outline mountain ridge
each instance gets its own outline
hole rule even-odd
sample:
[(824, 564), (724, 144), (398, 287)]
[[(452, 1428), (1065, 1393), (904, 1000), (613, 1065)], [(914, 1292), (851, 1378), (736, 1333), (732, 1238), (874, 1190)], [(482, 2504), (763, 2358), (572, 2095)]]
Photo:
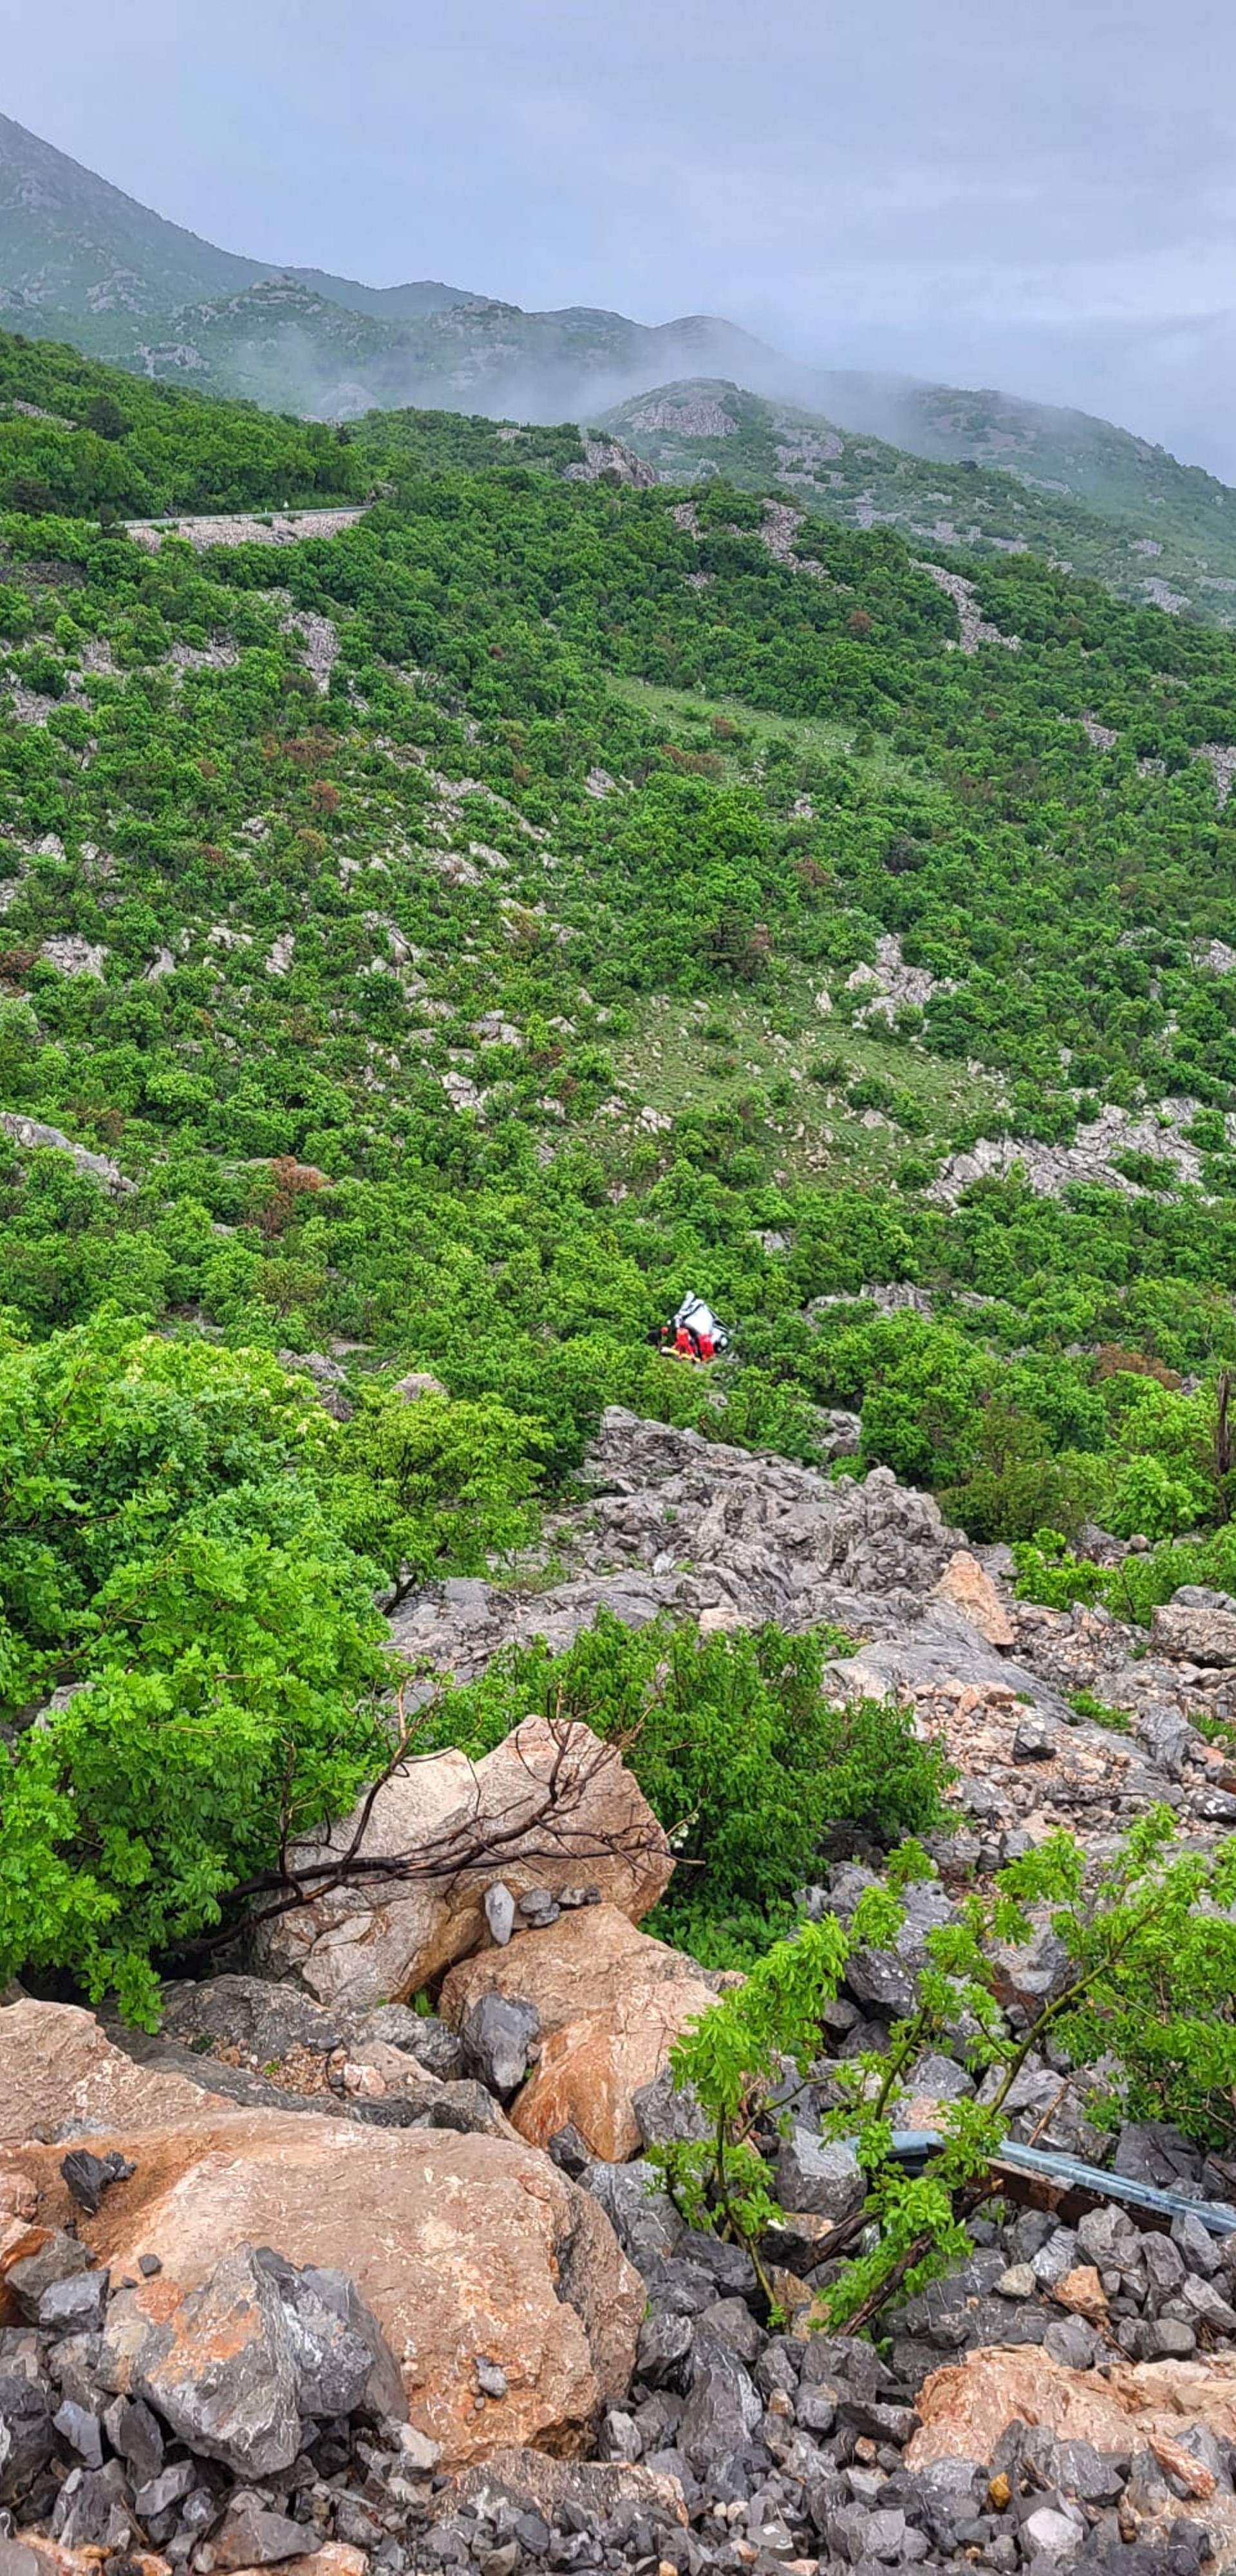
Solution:
[[(791, 359), (721, 317), (697, 313), (652, 326), (586, 303), (541, 313), (436, 280), (375, 287), (314, 268), (227, 252), (163, 218), (11, 119), (0, 118), (0, 320), (37, 338), (61, 339), (127, 369), (258, 402), (264, 407), (332, 419), (403, 407), (460, 409), (542, 423), (594, 419), (616, 405), (684, 379), (713, 378), (902, 448), (922, 461), (1007, 474), (1041, 497), (1127, 520), (1148, 557), (1190, 555), (1198, 584), (1233, 579), (1226, 538), (1209, 563), (1207, 538), (1236, 508), (1231, 489), (1157, 445), (1098, 417), (1009, 395)], [(1145, 594), (1159, 605), (1197, 605), (1189, 582), (1172, 597), (1174, 579), (1148, 571)]]

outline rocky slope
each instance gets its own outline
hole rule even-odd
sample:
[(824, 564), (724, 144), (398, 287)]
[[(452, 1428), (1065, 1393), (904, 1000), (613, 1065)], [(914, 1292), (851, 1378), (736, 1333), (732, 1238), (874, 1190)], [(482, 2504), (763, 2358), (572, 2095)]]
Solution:
[[(475, 1773), (453, 1753), (414, 1762), (341, 1835), (376, 1862), (376, 1878), (309, 1907), (263, 1951), (265, 1969), (168, 1987), (163, 2035), (152, 2040), (59, 2004), (15, 1998), (0, 2013), (0, 2505), (18, 2539), (0, 2538), (3, 2576), (76, 2576), (138, 2558), (144, 2576), (284, 2566), (295, 2576), (405, 2576), (405, 2570), (801, 2570), (1179, 2571), (1236, 2565), (1236, 2225), (1187, 2206), (1230, 2196), (1236, 2176), (1162, 2126), (1125, 2124), (1110, 2187), (1069, 2208), (999, 2203), (972, 2219), (962, 2267), (897, 2310), (886, 2348), (808, 2329), (819, 2240), (862, 2191), (851, 2150), (819, 2141), (831, 2063), (821, 2056), (783, 2134), (765, 2140), (787, 2220), (770, 2257), (783, 2316), (776, 2320), (742, 2250), (691, 2230), (658, 2188), (644, 2152), (698, 2117), (665, 2072), (672, 2041), (722, 1983), (637, 1928), (671, 1867), (665, 1842), (619, 1760), (575, 1726), (556, 1750), (583, 1764), (580, 1797), (548, 1841), (536, 1787), (556, 1758), (553, 1729), (528, 1723)], [(730, 1448), (611, 1409), (590, 1462), (587, 1493), (553, 1533), (571, 1575), (538, 1595), (454, 1582), (422, 1596), (395, 1622), (399, 1642), (464, 1675), (512, 1637), (570, 1638), (603, 1604), (636, 1623), (668, 1606), (708, 1625), (835, 1622), (856, 1644), (833, 1668), (837, 1689), (905, 1693), (962, 1770), (941, 1880), (912, 1892), (895, 1951), (856, 1951), (825, 2030), (836, 2059), (883, 2044), (929, 1930), (949, 1920), (961, 1886), (1063, 1820), (1094, 1850), (1153, 1797), (1175, 1806), (1200, 1846), (1236, 1817), (1236, 1796), (1194, 1721), (1236, 1706), (1236, 1603), (1186, 1593), (1158, 1614), (1148, 1650), (1110, 1614), (1032, 1610), (1011, 1599), (1003, 1551), (968, 1552), (931, 1502), (878, 1471), (859, 1484)], [(1009, 2100), (1010, 2135), (1094, 2156), (1104, 2144), (1058, 2066), (1030, 2059)], [(929, 2054), (915, 2070), (917, 2123), (975, 2083), (961, 2052)], [(1050, 1992), (1063, 1964), (1048, 1929), (1018, 1960), (1008, 2011)], [(844, 1862), (803, 1899), (847, 1922), (871, 1873)], [(1148, 2232), (1120, 2194), (1146, 2182), (1184, 2194), (1169, 2234)], [(1076, 1720), (1065, 1697), (1095, 1686), (1129, 1718), (1127, 1737)], [(406, 1848), (440, 1856), (409, 1897), (391, 1886)], [(433, 1985), (436, 2015), (379, 1999)]]

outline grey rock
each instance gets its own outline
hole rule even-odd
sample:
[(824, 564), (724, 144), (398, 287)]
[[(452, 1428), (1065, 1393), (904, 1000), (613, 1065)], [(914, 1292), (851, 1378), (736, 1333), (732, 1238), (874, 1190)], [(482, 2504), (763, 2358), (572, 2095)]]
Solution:
[(84, 2407), (66, 2399), (57, 2410), (52, 2420), (55, 2430), (90, 2468), (96, 2469), (102, 2466), (102, 2434), (98, 2418)]
[(136, 2167), (116, 2150), (101, 2159), (86, 2149), (74, 2149), (61, 2161), (61, 2173), (73, 2200), (89, 2214), (97, 2213), (104, 2194), (113, 2184), (132, 2175)]
[(466, 2061), (474, 2075), (502, 2100), (508, 2100), (524, 2081), (530, 2064), (538, 2049), (541, 2028), (535, 2006), (525, 2001), (492, 1993), (483, 1996), (467, 2015), (462, 2034)]
[(35, 2320), (41, 2295), (53, 2285), (91, 2268), (92, 2258), (87, 2247), (63, 2231), (53, 2230), (35, 2252), (13, 2263), (6, 2273), (6, 2286), (16, 2299), (24, 2314)]
[(580, 2179), (591, 2160), (591, 2149), (573, 2124), (569, 2124), (549, 2137), (547, 2151), (554, 2162), (572, 2179)]
[[(1075, 2235), (1079, 2257), (1102, 2270), (1131, 2268), (1138, 2260), (1142, 2251), (1143, 2239), (1126, 2212), (1114, 2204), (1110, 2203), (1085, 2212), (1079, 2219)], [(1166, 2240), (1148, 2237), (1145, 2244), (1163, 2244)]]
[(134, 2303), (134, 2293), (117, 2292), (108, 2311), (105, 2340), (120, 2367), (128, 2366), (131, 2393), (144, 2399), (188, 2446), (246, 2478), (265, 2476), (289, 2466), (300, 2449), (302, 2430), (292, 2338), (277, 2284), (249, 2248), (240, 2248), (221, 2258), (202, 2284), (183, 2298), (172, 2318), (152, 2323)]
[(483, 1900), (486, 1919), (493, 1941), (500, 1946), (506, 1946), (511, 1940), (515, 1918), (515, 1900), (510, 1889), (502, 1881), (497, 1881), (487, 1889)]
[(407, 2052), (425, 2072), (449, 2084), (465, 2075), (466, 2067), (462, 2040), (438, 2016), (418, 2013), (406, 2005), (385, 2004), (374, 2008), (363, 2016), (363, 2032), (373, 2039)]
[[(396, 2119), (394, 2125), (418, 2125), (423, 2112), (430, 2127), (454, 2130), (462, 2134), (488, 2135), (510, 2142), (516, 2134), (492, 2093), (477, 2079), (465, 2079), (437, 2084), (419, 2108), (413, 2102), (411, 2121)], [(399, 2113), (399, 2103), (375, 2102), (365, 2106), (366, 2115), (380, 2124), (384, 2113)]]
[(939, 2100), (952, 2100), (970, 2097), (975, 2091), (974, 2079), (956, 2060), (937, 2051), (926, 2053), (910, 2070), (905, 2083), (910, 2094), (929, 2096)]
[(55, 2335), (95, 2331), (102, 2325), (110, 2279), (106, 2271), (90, 2271), (53, 2283), (39, 2297), (35, 2313), (40, 2328)]
[(1038, 2552), (1053, 2561), (1073, 2554), (1079, 2547), (1086, 2534), (1086, 2524), (1082, 2516), (1076, 2518), (1050, 2505), (1042, 2505), (1029, 2515), (1021, 2528), (1022, 2545), (1027, 2554)]
[(294, 2267), (270, 2249), (259, 2249), (256, 2261), (276, 2284), (291, 2347), (297, 2402), (303, 2415), (316, 2419), (346, 2416), (362, 2409), (380, 2421), (403, 2421), (407, 2412), (401, 2375), (376, 2320), (347, 2275), (329, 2267)]
[(1155, 2120), (1122, 2125), (1112, 2160), (1113, 2170), (1121, 2176), (1171, 2190), (1199, 2179), (1204, 2157), (1173, 2125)]
[(639, 2332), (636, 2360), (636, 2376), (650, 2386), (681, 2388), (686, 2384), (687, 2366), (694, 2342), (695, 2326), (691, 2316), (664, 2310), (655, 2310), (644, 2319)]
[(547, 1889), (542, 1888), (526, 1892), (518, 1901), (518, 1914), (522, 1924), (532, 1929), (547, 1929), (558, 1919), (562, 1909), (554, 1895)]
[(153, 2520), (181, 2501), (194, 2487), (199, 2474), (194, 2461), (179, 2461), (160, 2471), (137, 2487), (134, 2497), (135, 2509), (143, 2521)]
[(1172, 2238), (1148, 2230), (1139, 2247), (1140, 2258), (1147, 2277), (1149, 2291), (1156, 2301), (1171, 2297), (1179, 2291), (1185, 2276), (1184, 2258)]
[(835, 2222), (849, 2215), (861, 2200), (866, 2185), (855, 2152), (842, 2141), (825, 2142), (805, 2128), (795, 2125), (779, 2145), (776, 2170), (776, 2194), (785, 2209), (824, 2216)]
[(69, 2550), (101, 2545), (109, 2553), (127, 2548), (133, 2529), (127, 2503), (124, 2473), (120, 2463), (112, 2460), (96, 2471), (83, 2467), (72, 2470), (60, 2490), (50, 2521), (51, 2536)]
[(622, 2409), (612, 2408), (604, 2415), (600, 2429), (599, 2448), (602, 2459), (634, 2464), (641, 2458), (643, 2449), (641, 2432), (633, 2417)]
[(1213, 2282), (1190, 2273), (1183, 2283), (1180, 2294), (1180, 2303), (1187, 2316), (1206, 2327), (1212, 2333), (1226, 2338), (1236, 2334), (1236, 2311)]
[(910, 1969), (892, 1953), (869, 1949), (853, 1953), (846, 1967), (846, 1982), (852, 1995), (864, 2006), (890, 2016), (900, 2016), (912, 2011), (914, 2000), (914, 1983)]
[(260, 2496), (240, 2489), (232, 2497), (220, 2529), (212, 2536), (211, 2545), (215, 2567), (228, 2571), (279, 2562), (311, 2551), (317, 2546), (318, 2532), (270, 2508)]
[(648, 2146), (680, 2141), (700, 2141), (709, 2134), (709, 2123), (692, 2086), (676, 2087), (671, 2069), (667, 2065), (652, 2082), (637, 2089), (632, 2096), (632, 2106), (643, 2145)]
[(1188, 2359), (1196, 2352), (1196, 2335), (1192, 2326), (1179, 2318), (1163, 2317), (1150, 2324), (1148, 2331), (1149, 2358)]
[(1067, 2316), (1048, 2325), (1043, 2338), (1043, 2348), (1053, 2361), (1071, 2369), (1085, 2370), (1093, 2367), (1103, 2352), (1104, 2346), (1092, 2327), (1078, 2316)]
[(1236, 1664), (1236, 1607), (1210, 1603), (1182, 1601), (1179, 1592), (1172, 1602), (1156, 1607), (1151, 1617), (1151, 1644), (1153, 1652), (1172, 1659), (1188, 1661), (1203, 1666)]
[(1165, 1705), (1154, 1705), (1141, 1711), (1135, 1719), (1136, 1736), (1153, 1763), (1171, 1780), (1178, 1781), (1181, 1777), (1187, 1760), (1199, 1741), (1195, 1729), (1175, 1710)]
[(136, 2480), (143, 2483), (153, 2480), (161, 2471), (164, 2461), (164, 2439), (156, 2417), (144, 2403), (120, 2396), (105, 2410), (103, 2421), (107, 2437), (113, 2449), (129, 2466)]
[[(206, 2040), (238, 2049), (261, 2065), (276, 2064), (295, 2049), (328, 2056), (344, 2043), (347, 2028), (338, 2013), (324, 2007), (291, 1981), (274, 1981), (245, 1974), (226, 1974), (196, 1983), (176, 1983), (164, 1989), (162, 2027), (167, 2036), (192, 2046)], [(207, 2066), (202, 2080), (213, 2080), (213, 2069)]]
[(652, 2166), (642, 2159), (626, 2164), (609, 2164), (594, 2158), (579, 2176), (579, 2181), (602, 2205), (628, 2258), (646, 2278), (649, 2267), (659, 2259), (675, 2256), (688, 2233)]
[(696, 2473), (713, 2477), (735, 2466), (762, 2425), (763, 2405), (757, 2387), (740, 2361), (732, 2357), (715, 2359), (696, 2374), (679, 2429), (679, 2447)]
[(1179, 2253), (1187, 2270), (1210, 2280), (1221, 2268), (1220, 2246), (1199, 2217), (1192, 2210), (1176, 2216), (1171, 2225), (1171, 2241)]
[(1032, 2259), (1032, 2267), (1036, 2279), (1042, 2287), (1051, 2288), (1076, 2266), (1078, 2255), (1079, 2238), (1072, 2229), (1057, 2228), (1041, 2249)]
[(475, 2380), (480, 2394), (493, 2400), (504, 2398), (508, 2392), (508, 2383), (504, 2369), (487, 2356), (478, 2356), (475, 2363)]
[(13, 2332), (0, 2336), (0, 2507), (21, 2499), (54, 2451), (50, 2393), (36, 2338)]
[(1049, 2476), (1051, 2483), (1066, 2497), (1076, 2499), (1084, 2504), (1106, 2505), (1117, 2501), (1127, 2479), (1127, 2463), (1109, 2455), (1101, 2455), (1090, 2442), (1082, 2439), (1057, 2440), (1051, 2447)]
[(801, 2386), (795, 2397), (795, 2414), (797, 2423), (806, 2430), (822, 2437), (832, 2432), (836, 2421), (836, 2393), (826, 2385), (812, 2385), (808, 2383)]

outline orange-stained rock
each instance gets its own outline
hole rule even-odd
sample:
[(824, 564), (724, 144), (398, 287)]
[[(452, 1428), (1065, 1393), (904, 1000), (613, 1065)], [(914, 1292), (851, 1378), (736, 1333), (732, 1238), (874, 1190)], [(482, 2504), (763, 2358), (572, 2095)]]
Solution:
[(539, 2060), (509, 2109), (520, 2134), (542, 2145), (562, 2127), (573, 2124), (595, 2155), (618, 2162), (638, 2153), (641, 2142), (631, 2097), (659, 2074), (675, 2041), (692, 2018), (708, 2008), (715, 1998), (687, 1958), (640, 1932), (610, 1905), (564, 1913), (549, 1929), (518, 1935), (507, 1948), (488, 1950), (454, 1968), (444, 1982), (439, 2006), (444, 2019), (461, 2029), (474, 2005), (488, 1992), (533, 2003), (541, 2020), (542, 2048)]
[[(364, 1839), (364, 1852), (386, 1859), (426, 1850), (441, 1860), (433, 1875), (413, 1883), (373, 1879), (338, 1889), (279, 1919), (266, 1934), (267, 1953), (279, 1974), (292, 1970), (321, 2001), (360, 2006), (405, 1999), (489, 1939), (483, 1908), (485, 1889), (502, 1880), (516, 1897), (539, 1887), (598, 1886), (605, 1901), (636, 1922), (658, 1901), (674, 1866), (664, 1834), (618, 1753), (581, 1724), (554, 1725), (531, 1716), (475, 1767), (457, 1750), (411, 1760), (378, 1792)], [(329, 1838), (297, 1845), (293, 1856), (304, 1858), (351, 1846), (356, 1815), (332, 1827)], [(545, 1788), (551, 1777), (557, 1782), (555, 1813), (544, 1815)], [(461, 1871), (457, 1859), (479, 1845), (485, 1858)]]
[(1013, 1624), (993, 1581), (969, 1551), (959, 1550), (950, 1557), (935, 1587), (935, 1597), (947, 1603), (969, 1621), (993, 1647), (1011, 1648), (1016, 1639)]
[[(0, 2010), (0, 2144), (70, 2133), (75, 2125), (132, 2130), (163, 2127), (182, 2118), (198, 2118), (206, 2108), (224, 2103), (182, 2076), (140, 2067), (109, 2042), (95, 2017), (79, 2008), (25, 1999)], [(8, 2184), (0, 2208), (9, 2209)]]
[(1217, 2354), (1203, 2361), (1113, 2362), (1108, 2376), (1074, 2370), (1056, 2363), (1039, 2347), (979, 2348), (961, 2363), (938, 2370), (926, 2380), (915, 2401), (922, 2422), (905, 2455), (911, 2470), (954, 2455), (989, 2462), (1002, 2432), (1017, 2419), (1043, 2426), (1059, 2438), (1090, 2440), (1099, 2450), (1117, 2451), (1174, 2440), (1191, 2424), (1205, 2424), (1219, 2439), (1236, 2439), (1236, 2354)]
[[(334, 2266), (350, 2275), (376, 2317), (402, 2373), (412, 2423), (441, 2446), (446, 2468), (483, 2457), (498, 2443), (578, 2450), (599, 2407), (626, 2393), (645, 2296), (600, 2206), (531, 2146), (440, 2130), (385, 2130), (304, 2114), (238, 2108), (129, 2063), (128, 2123), (105, 2115), (120, 2078), (88, 2014), (40, 2004), (0, 2012), (0, 2100), (6, 2100), (11, 2013), (24, 2015), (14, 2056), (26, 2102), (50, 2132), (62, 2117), (100, 2154), (117, 2147), (135, 2163), (134, 2175), (111, 2188), (95, 2218), (74, 2209), (59, 2171), (64, 2142), (11, 2144), (3, 2161), (11, 2199), (22, 2196), (42, 2227), (76, 2220), (79, 2233), (117, 2278), (139, 2275), (138, 2255), (157, 2253), (163, 2269), (129, 2295), (160, 2312), (203, 2281), (223, 2254), (245, 2245), (271, 2245), (294, 2263)], [(476, 2412), (475, 2363), (481, 2355), (502, 2366), (510, 2394)], [(153, 2114), (170, 2084), (192, 2104), (191, 2115), (158, 2124)], [(56, 2100), (55, 2082), (67, 2070), (74, 2077), (68, 2095)], [(38, 2022), (46, 2043), (38, 2063)]]
[(1097, 2325), (1105, 2322), (1108, 2316), (1108, 2301), (1095, 2266), (1083, 2265), (1075, 2267), (1055, 2284), (1051, 2295), (1059, 2305)]
[[(0, 2544), (0, 2561), (4, 2576), (97, 2576), (106, 2553), (98, 2547), (66, 2548), (43, 2533), (24, 2529)], [(138, 2576), (172, 2576), (168, 2560), (151, 2550), (125, 2551), (124, 2564)], [(316, 2565), (316, 2561), (291, 2562), (297, 2566)], [(337, 2570), (334, 2576), (351, 2576), (351, 2571)]]

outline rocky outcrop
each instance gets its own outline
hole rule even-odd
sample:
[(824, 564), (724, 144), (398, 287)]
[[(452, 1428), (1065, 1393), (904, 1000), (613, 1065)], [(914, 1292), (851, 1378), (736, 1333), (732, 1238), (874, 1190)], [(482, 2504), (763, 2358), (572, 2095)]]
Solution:
[[(484, 1895), (499, 1877), (516, 1898), (536, 1888), (576, 1904), (591, 1892), (636, 1921), (660, 1898), (673, 1867), (664, 1834), (620, 1757), (582, 1725), (556, 1725), (530, 1717), (476, 1766), (456, 1751), (410, 1761), (394, 1772), (367, 1806), (362, 1842), (367, 1871), (276, 1920), (266, 1937), (265, 1954), (277, 1973), (295, 1972), (320, 2000), (358, 2006), (405, 1999), (487, 1939)], [(361, 1809), (323, 1834), (295, 1846), (293, 1861), (313, 1865), (356, 1844)]]
[(586, 433), (582, 435), (583, 458), (564, 467), (564, 480), (595, 482), (605, 479), (640, 488), (650, 488), (658, 483), (659, 477), (655, 466), (641, 457), (623, 441), (612, 437), (594, 437)]
[(990, 1646), (1002, 1650), (1013, 1647), (1016, 1632), (1013, 1621), (991, 1578), (970, 1552), (961, 1549), (951, 1557), (935, 1589), (935, 1597), (956, 1611), (974, 1627)]
[(635, 1627), (668, 1610), (706, 1625), (755, 1626), (774, 1619), (794, 1630), (828, 1619), (882, 1632), (920, 1609), (963, 1537), (945, 1523), (932, 1498), (898, 1485), (890, 1471), (876, 1468), (864, 1479), (833, 1482), (814, 1470), (640, 1418), (618, 1407), (607, 1409), (589, 1459), (592, 1508), (557, 1532), (579, 1569), (569, 1581), (528, 1596), (475, 1581), (451, 1582), (409, 1604), (391, 1623), (399, 1646), (466, 1680), (479, 1672), (502, 1645), (542, 1636), (558, 1651), (594, 1621), (601, 1606)]
[(612, 2163), (637, 2154), (642, 2140), (633, 2097), (661, 2073), (673, 2044), (689, 2022), (715, 1999), (689, 1959), (642, 1934), (609, 1905), (564, 1915), (548, 1930), (521, 1935), (507, 1948), (488, 1951), (452, 1970), (443, 1985), (440, 2011), (450, 2026), (462, 2031), (481, 1997), (496, 1995), (530, 2004), (538, 2016), (540, 2055), (508, 2110), (517, 2131), (541, 2146), (566, 2127), (574, 2128), (592, 2154)]
[[(143, 2384), (154, 2384), (151, 2336), (212, 2278), (221, 2260), (247, 2247), (273, 2247), (292, 2265), (346, 2271), (397, 2359), (412, 2423), (455, 2463), (481, 2456), (498, 2440), (579, 2449), (600, 2406), (626, 2390), (643, 2297), (599, 2206), (535, 2149), (486, 2137), (359, 2127), (305, 2113), (234, 2110), (144, 2071), (96, 2040), (90, 2050), (89, 2094), (79, 2081), (69, 2103), (59, 2091), (67, 2019), (93, 2030), (89, 2016), (65, 2008), (22, 2004), (0, 2014), (0, 2096), (9, 2097), (8, 2065), (23, 2069), (24, 2099), (51, 2144), (27, 2135), (4, 2152), (6, 2199), (32, 2252), (57, 2228), (78, 2227), (78, 2246), (109, 2267), (113, 2285), (130, 2282), (114, 2332)], [(66, 2135), (100, 2154), (118, 2152), (133, 2171), (110, 2187), (93, 2215), (72, 2199), (63, 2171)], [(215, 2295), (177, 2329), (174, 2353), (206, 2355), (223, 2313)], [(477, 2410), (477, 2357), (488, 2360), (504, 2382), (502, 2401)], [(125, 2126), (105, 2106), (121, 2101)]]
[(25, 1150), (48, 1149), (63, 1152), (70, 1156), (78, 1172), (95, 1180), (113, 1197), (131, 1195), (137, 1186), (125, 1177), (111, 1157), (97, 1153), (75, 1142), (58, 1129), (18, 1112), (0, 1112), (0, 1131)]
[(1208, 1592), (1200, 1587), (1184, 1587), (1169, 1602), (1154, 1609), (1151, 1621), (1151, 1647), (1173, 1661), (1185, 1661), (1204, 1666), (1236, 1666), (1236, 1603), (1227, 1595)]

